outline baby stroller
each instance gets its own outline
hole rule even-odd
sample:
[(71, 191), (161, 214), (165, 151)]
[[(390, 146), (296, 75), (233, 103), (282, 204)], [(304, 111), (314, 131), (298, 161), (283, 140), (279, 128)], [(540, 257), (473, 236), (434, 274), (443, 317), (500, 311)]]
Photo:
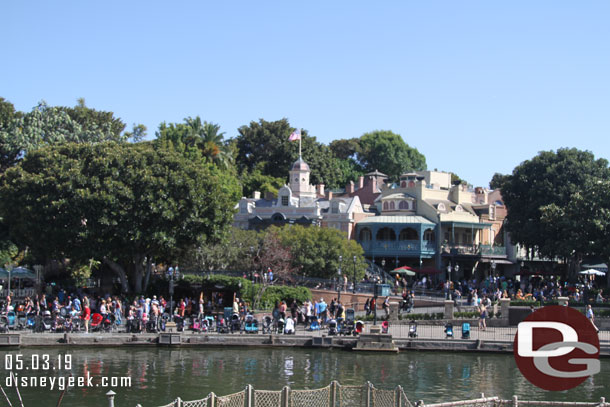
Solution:
[(469, 339), (470, 337), (470, 324), (466, 322), (465, 321), (462, 325), (462, 339)]
[(355, 326), (354, 328), (353, 335), (356, 336), (362, 334), (364, 331), (364, 322), (360, 320), (359, 320), (355, 322)]
[(184, 329), (184, 319), (179, 315), (174, 315), (174, 323), (176, 324), (176, 328), (177, 332), (182, 332)]
[(218, 333), (224, 334), (229, 333), (229, 326), (228, 328), (226, 321), (225, 323), (225, 318), (219, 315), (219, 316), (216, 323), (216, 329)]
[(383, 321), (381, 326), (383, 335), (384, 334), (387, 334), (389, 330), (389, 322), (387, 321)]
[(446, 333), (446, 338), (453, 338), (454, 335), (453, 330), (453, 326), (451, 323), (447, 323), (445, 326), (444, 332)]
[(340, 330), (340, 334), (345, 335), (352, 335), (354, 328), (355, 310), (352, 308), (350, 308), (345, 311), (346, 316), (345, 323), (344, 322), (341, 332)]
[(271, 333), (272, 327), (272, 321), (273, 323), (271, 316), (268, 315), (263, 318), (263, 326), (262, 330), (263, 334), (267, 333)]
[(26, 327), (30, 329), (34, 330), (36, 321), (36, 314), (33, 312), (31, 312), (27, 314), (26, 321)]
[(338, 322), (334, 319), (330, 319), (328, 323), (328, 334), (329, 336), (333, 336), (338, 334), (337, 323)]
[(258, 333), (258, 321), (254, 318), (252, 314), (247, 314), (245, 320), (245, 332), (248, 333), (254, 333), (254, 334)]
[(231, 327), (230, 329), (232, 334), (234, 331), (241, 332), (241, 322), (238, 314), (237, 313), (233, 313), (231, 317)]
[(313, 319), (311, 322), (310, 326), (308, 330), (311, 331), (319, 331), (320, 329), (320, 325), (317, 319)]
[(17, 325), (17, 319), (16, 315), (14, 311), (10, 311), (6, 313), (5, 317), (6, 319), (7, 329), (15, 329)]
[(410, 338), (415, 338), (418, 336), (417, 331), (417, 324), (414, 319), (410, 321), (409, 330), (409, 334), (408, 334)]
[(285, 322), (286, 321), (282, 318), (280, 318), (277, 322), (277, 333), (281, 333), (280, 334), (284, 332)]
[(100, 331), (102, 328), (102, 322), (104, 319), (102, 315), (98, 313), (94, 313), (91, 317), (91, 330), (94, 331)]
[(211, 330), (214, 325), (215, 321), (215, 318), (211, 315), (206, 315), (204, 319), (206, 320), (209, 328)]

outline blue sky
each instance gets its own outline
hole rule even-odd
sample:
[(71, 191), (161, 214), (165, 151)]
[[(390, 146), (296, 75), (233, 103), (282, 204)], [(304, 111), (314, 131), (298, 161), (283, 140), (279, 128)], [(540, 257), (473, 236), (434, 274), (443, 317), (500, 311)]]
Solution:
[(18, 110), (28, 111), (42, 99), (51, 105), (75, 105), (77, 98), (84, 97), (89, 107), (112, 111), (129, 125), (143, 122), (152, 138), (160, 122), (181, 122), (185, 117), (198, 115), (221, 126), (228, 137), (236, 136), (238, 127), (259, 119), (276, 120), (286, 117), (293, 126), (304, 128), (324, 144), (338, 138), (351, 138), (376, 129), (391, 129), (426, 156), (428, 168), (454, 172), (473, 184), (486, 186), (495, 172), (508, 173), (521, 162), (542, 151), (571, 146), (592, 151), (596, 157), (610, 158), (610, 1), (396, 1), (220, 2), (186, 1), (175, 2), (106, 0), (102, 2), (62, 1), (1, 2), (0, 8), (0, 33), (5, 39), (0, 67), (0, 95), (13, 103)]

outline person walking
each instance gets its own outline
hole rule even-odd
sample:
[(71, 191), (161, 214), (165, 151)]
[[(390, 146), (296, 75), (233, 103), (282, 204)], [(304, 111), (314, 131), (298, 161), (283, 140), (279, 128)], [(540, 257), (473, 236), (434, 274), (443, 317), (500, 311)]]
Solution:
[(486, 324), (487, 310), (486, 308), (482, 303), (479, 308), (480, 315), (479, 316), (479, 328), (482, 330), (486, 330)]
[(594, 314), (592, 308), (593, 307), (589, 304), (586, 309), (586, 316), (589, 320), (597, 332), (599, 332), (599, 328), (595, 325), (594, 320)]

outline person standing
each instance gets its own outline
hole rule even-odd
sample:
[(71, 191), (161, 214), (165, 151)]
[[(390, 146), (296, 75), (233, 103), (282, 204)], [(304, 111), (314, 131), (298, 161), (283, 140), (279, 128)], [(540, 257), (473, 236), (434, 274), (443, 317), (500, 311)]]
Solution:
[(480, 315), (479, 316), (479, 328), (482, 330), (486, 330), (486, 324), (487, 310), (486, 308), (482, 303), (479, 308)]
[(594, 321), (594, 314), (592, 308), (593, 307), (589, 304), (586, 309), (586, 316), (589, 320), (597, 332), (599, 332), (599, 330), (595, 324)]
[(89, 322), (91, 314), (91, 310), (89, 306), (89, 302), (87, 300), (84, 304), (83, 317), (85, 329), (85, 333), (89, 333)]

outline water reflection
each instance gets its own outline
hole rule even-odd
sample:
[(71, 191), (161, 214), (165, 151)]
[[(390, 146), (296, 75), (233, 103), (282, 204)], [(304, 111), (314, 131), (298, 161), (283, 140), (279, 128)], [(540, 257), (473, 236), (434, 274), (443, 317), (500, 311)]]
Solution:
[[(575, 400), (592, 401), (610, 395), (604, 387), (610, 380), (610, 367), (607, 359), (602, 360), (600, 373), (573, 390), (559, 393), (542, 391), (529, 384), (519, 372), (511, 355), (474, 354), (430, 352), (405, 352), (398, 354), (379, 354), (307, 349), (184, 348), (178, 349), (147, 348), (95, 349), (71, 349), (74, 376), (128, 376), (132, 378), (132, 389), (114, 389), (118, 394), (116, 401), (117, 407), (132, 407), (139, 403), (146, 407), (164, 405), (178, 396), (188, 400), (202, 398), (212, 391), (221, 395), (243, 390), (248, 383), (259, 389), (279, 390), (286, 384), (302, 390), (326, 386), (332, 379), (347, 385), (358, 385), (370, 381), (379, 387), (390, 388), (401, 384), (412, 401), (423, 399), (428, 403), (440, 401), (479, 397), (481, 393), (509, 398), (515, 393), (522, 399)], [(108, 389), (97, 388), (72, 389), (66, 394), (63, 407), (88, 405), (106, 406), (104, 394)], [(22, 393), (26, 407), (54, 404), (40, 401), (56, 400), (60, 392), (46, 389), (24, 389)], [(26, 349), (22, 352), (26, 361), (34, 353), (56, 355), (66, 350)], [(71, 372), (56, 372), (48, 372), (59, 377)], [(42, 375), (46, 372), (28, 372), (28, 374)]]

